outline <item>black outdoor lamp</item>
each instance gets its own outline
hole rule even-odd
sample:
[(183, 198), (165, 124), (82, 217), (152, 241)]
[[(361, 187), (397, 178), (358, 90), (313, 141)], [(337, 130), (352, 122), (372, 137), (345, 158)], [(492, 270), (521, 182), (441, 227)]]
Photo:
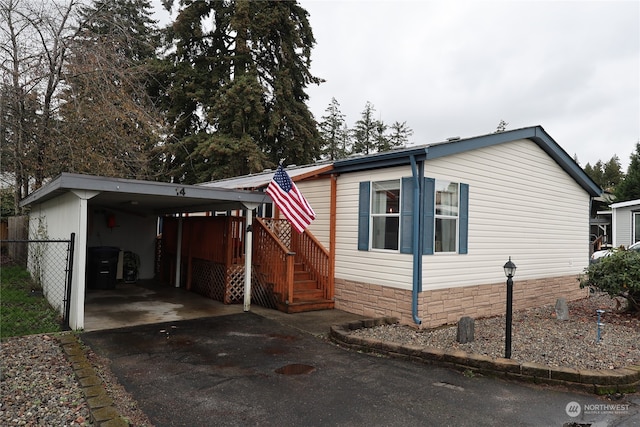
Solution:
[(513, 281), (512, 279), (515, 274), (516, 266), (511, 260), (510, 256), (508, 262), (503, 266), (505, 274), (507, 278), (507, 291), (506, 314), (506, 323), (505, 346), (505, 358), (511, 358), (511, 346), (512, 324), (512, 311), (513, 289)]

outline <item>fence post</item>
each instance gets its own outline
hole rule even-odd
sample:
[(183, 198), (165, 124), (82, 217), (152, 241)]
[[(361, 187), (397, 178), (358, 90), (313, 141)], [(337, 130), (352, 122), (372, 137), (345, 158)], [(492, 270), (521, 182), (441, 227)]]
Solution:
[(65, 312), (64, 325), (66, 329), (70, 329), (70, 324), (69, 320), (70, 316), (70, 311), (71, 297), (72, 287), (74, 250), (75, 246), (75, 233), (71, 233), (70, 237), (69, 246), (68, 260), (67, 271), (67, 279), (65, 308)]

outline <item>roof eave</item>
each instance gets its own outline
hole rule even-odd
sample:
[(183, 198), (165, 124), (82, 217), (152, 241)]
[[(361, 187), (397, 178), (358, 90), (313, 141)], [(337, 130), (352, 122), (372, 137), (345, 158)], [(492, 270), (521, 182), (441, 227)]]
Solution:
[(417, 161), (435, 159), (477, 149), (522, 139), (528, 139), (535, 143), (542, 149), (592, 197), (600, 196), (603, 191), (561, 147), (553, 140), (541, 126), (536, 126), (489, 134), (481, 136), (424, 146), (419, 148), (401, 150), (337, 161), (334, 166), (334, 172), (341, 173), (405, 165), (410, 164), (411, 156), (415, 156)]

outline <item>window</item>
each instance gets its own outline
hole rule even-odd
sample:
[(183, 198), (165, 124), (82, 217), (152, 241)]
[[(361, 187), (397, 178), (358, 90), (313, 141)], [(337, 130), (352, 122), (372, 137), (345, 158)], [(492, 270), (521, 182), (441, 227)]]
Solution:
[(371, 240), (373, 249), (379, 249), (398, 250), (399, 242), (400, 201), (400, 180), (372, 182), (371, 207)]
[[(419, 198), (415, 188), (416, 180), (412, 177), (404, 177), (400, 180), (378, 181), (363, 181), (359, 183), (358, 216), (358, 237), (357, 248), (361, 251), (368, 251), (372, 249), (382, 249), (398, 251), (404, 254), (411, 254), (417, 248), (423, 255), (431, 255), (437, 252), (451, 252), (461, 254), (468, 254), (469, 184), (455, 183), (444, 180), (436, 180), (432, 178), (424, 178), (419, 185)], [(419, 231), (415, 229), (417, 214), (419, 218)]]
[(435, 180), (435, 233), (434, 248), (435, 252), (457, 252), (457, 244), (459, 204), (459, 188), (458, 183), (440, 180)]
[(640, 212), (633, 212), (633, 239), (632, 244), (637, 242), (640, 241)]

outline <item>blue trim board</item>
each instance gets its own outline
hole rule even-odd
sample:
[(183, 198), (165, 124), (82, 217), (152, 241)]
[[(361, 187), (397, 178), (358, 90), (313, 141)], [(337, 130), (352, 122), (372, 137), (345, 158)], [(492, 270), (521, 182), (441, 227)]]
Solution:
[(523, 139), (528, 139), (535, 143), (541, 148), (571, 177), (587, 192), (593, 197), (602, 195), (602, 190), (562, 148), (549, 135), (541, 126), (535, 126), (464, 139), (425, 145), (418, 147), (395, 150), (371, 155), (339, 160), (334, 163), (334, 168), (330, 173), (341, 173), (375, 169), (406, 165), (411, 164), (411, 156), (415, 156), (416, 161), (435, 159), (468, 151)]

